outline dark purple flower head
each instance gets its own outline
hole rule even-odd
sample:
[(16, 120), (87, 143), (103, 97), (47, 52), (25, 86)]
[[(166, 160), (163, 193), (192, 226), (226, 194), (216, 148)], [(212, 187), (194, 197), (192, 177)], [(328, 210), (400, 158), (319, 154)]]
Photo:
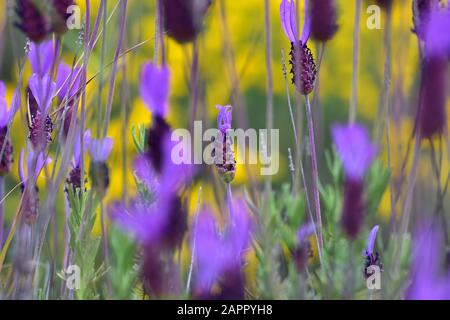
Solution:
[(324, 42), (330, 40), (334, 36), (338, 29), (336, 13), (336, 5), (335, 0), (313, 0), (311, 6), (311, 35), (313, 39)]
[(228, 132), (231, 128), (232, 118), (232, 107), (228, 105), (224, 106), (217, 105), (216, 108), (220, 110), (217, 119), (219, 132), (217, 137), (216, 137), (213, 155), (214, 155), (214, 162), (219, 174), (226, 184), (233, 181), (236, 173), (236, 162), (234, 152), (233, 139), (234, 139), (233, 135)]
[(169, 68), (165, 65), (158, 67), (151, 63), (145, 63), (141, 71), (140, 88), (140, 94), (146, 105), (155, 117), (159, 117), (163, 118), (166, 116), (170, 85), (170, 73)]
[(406, 298), (412, 300), (446, 300), (450, 299), (450, 270), (443, 269), (441, 263), (444, 250), (443, 240), (441, 232), (439, 228), (427, 222), (422, 222), (416, 230), (413, 246), (411, 273), (411, 284), (406, 293)]
[(52, 0), (52, 7), (53, 11), (52, 22), (52, 31), (59, 34), (64, 34), (67, 30), (67, 22), (70, 17), (70, 12), (69, 7), (75, 4), (74, 0)]
[(310, 237), (315, 233), (315, 226), (313, 223), (309, 223), (302, 226), (297, 232), (297, 246), (294, 251), (293, 255), (295, 260), (296, 267), (299, 272), (303, 270), (307, 264), (309, 259), (313, 256), (312, 246), (310, 241)]
[(213, 0), (163, 0), (163, 13), (165, 29), (168, 35), (180, 43), (192, 42), (202, 30), (204, 17), (206, 14)]
[(50, 73), (52, 65), (55, 59), (55, 50), (54, 45), (52, 39), (44, 42), (36, 44), (32, 42), (30, 45), (30, 50), (28, 54), (28, 58), (30, 62), (31, 66), (32, 72), (36, 74), (41, 78), (42, 78)]
[(101, 163), (105, 163), (107, 160), (112, 150), (114, 142), (112, 138), (108, 137), (106, 137), (106, 138), (98, 140), (99, 139), (91, 139), (90, 142), (89, 149), (91, 157), (93, 162)]
[(307, 44), (311, 31), (311, 21), (308, 9), (308, 0), (305, 0), (305, 18), (301, 38), (298, 40), (297, 22), (296, 7), (295, 0), (282, 0), (280, 7), (280, 13), (282, 26), (285, 34), (291, 42), (290, 63), (292, 67), (291, 72), (293, 76), (292, 82), (295, 86), (297, 91), (303, 95), (307, 95), (313, 91), (317, 74), (317, 70), (311, 50), (308, 48)]
[(417, 109), (416, 124), (416, 128), (420, 137), (429, 139), (436, 135), (441, 135), (444, 133), (446, 126), (446, 104), (447, 92), (446, 90), (448, 81), (447, 78), (448, 62), (446, 57), (433, 56), (435, 57), (426, 58), (423, 62), (419, 105)]
[(42, 7), (43, 6), (37, 6), (38, 1), (28, 0), (17, 0), (15, 9), (19, 20), (15, 25), (29, 38), (34, 42), (38, 43), (45, 39), (50, 33), (50, 25)]
[(342, 162), (345, 174), (349, 178), (357, 180), (361, 180), (372, 163), (377, 154), (377, 147), (372, 144), (368, 134), (364, 126), (357, 124), (350, 124), (348, 125), (335, 125), (332, 129), (332, 136), (338, 154)]
[(223, 233), (220, 232), (212, 215), (207, 211), (200, 214), (197, 226), (194, 232), (195, 236), (196, 250), (195, 254), (198, 267), (198, 272), (196, 276), (196, 280), (195, 295), (201, 298), (213, 298), (214, 296), (211, 290), (214, 284), (218, 284), (221, 288), (221, 295), (215, 298), (230, 299), (243, 299), (245, 282), (243, 272), (243, 257), (250, 244), (251, 228), (251, 220), (246, 209), (243, 201), (240, 200), (235, 203), (235, 215), (233, 220)]
[(433, 0), (413, 0), (413, 22), (414, 26), (413, 31), (418, 37), (421, 41), (425, 39), (426, 26), (428, 25), (429, 20), (431, 11), (434, 6)]
[(66, 97), (69, 101), (75, 97), (77, 93), (80, 88), (80, 74), (81, 68), (76, 68), (72, 69), (71, 67), (64, 63), (60, 63), (57, 71), (56, 82), (57, 94), (60, 101), (63, 101)]
[(372, 271), (371, 273), (368, 268), (371, 266), (377, 266), (381, 268), (379, 269), (382, 269), (382, 265), (380, 260), (379, 253), (374, 251), (374, 247), (376, 239), (376, 236), (379, 229), (379, 228), (378, 224), (372, 228), (368, 238), (367, 246), (363, 252), (362, 255), (366, 260), (365, 262), (364, 275), (367, 279), (368, 278), (372, 275)]

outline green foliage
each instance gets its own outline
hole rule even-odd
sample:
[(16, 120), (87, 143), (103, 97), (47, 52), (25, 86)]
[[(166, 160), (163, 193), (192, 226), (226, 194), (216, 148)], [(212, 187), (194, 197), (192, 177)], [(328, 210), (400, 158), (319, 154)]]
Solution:
[(143, 153), (145, 151), (146, 135), (146, 130), (144, 125), (142, 124), (138, 124), (137, 129), (135, 125), (133, 125), (131, 131), (134, 144), (136, 148), (139, 153)]
[(137, 279), (137, 267), (135, 263), (136, 247), (134, 241), (125, 234), (120, 231), (117, 227), (113, 225), (110, 230), (109, 237), (112, 258), (110, 262), (111, 268), (109, 274), (111, 275), (113, 299), (133, 299), (133, 288), (135, 287)]

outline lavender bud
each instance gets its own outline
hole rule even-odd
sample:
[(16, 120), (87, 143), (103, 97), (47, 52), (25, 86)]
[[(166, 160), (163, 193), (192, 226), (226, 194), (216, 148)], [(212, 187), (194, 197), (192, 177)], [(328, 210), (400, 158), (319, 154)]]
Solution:
[(359, 233), (361, 229), (363, 223), (364, 215), (364, 208), (365, 208), (363, 196), (364, 190), (364, 185), (363, 180), (353, 179), (346, 178), (344, 185), (344, 198), (342, 222), (342, 226), (344, 231), (350, 239), (355, 239)]
[(213, 152), (214, 162), (219, 174), (225, 183), (229, 183), (233, 181), (236, 173), (236, 162), (234, 154), (233, 138), (234, 138), (232, 134), (230, 134), (232, 118), (232, 106), (227, 106), (223, 107), (219, 105), (216, 106), (219, 110), (218, 119), (218, 127), (219, 131), (215, 140), (215, 144)]
[(292, 83), (296, 86), (297, 91), (303, 95), (307, 95), (313, 91), (317, 73), (316, 64), (315, 66), (314, 58), (311, 51), (306, 44), (304, 46), (301, 41), (295, 43), (291, 41), (291, 46), (290, 57), (291, 55), (290, 63), (292, 67), (291, 72), (293, 76)]
[(167, 34), (178, 42), (183, 43), (190, 42), (194, 40), (202, 30), (204, 17), (206, 14), (213, 0), (163, 0), (164, 23)]
[(313, 0), (311, 6), (311, 35), (313, 39), (324, 42), (330, 40), (334, 36), (338, 29), (336, 13), (336, 6), (334, 0)]
[(147, 136), (147, 155), (151, 162), (153, 167), (157, 173), (161, 173), (163, 164), (163, 153), (164, 141), (166, 141), (166, 135), (170, 134), (171, 130), (170, 126), (163, 117), (159, 116), (155, 116), (153, 119), (154, 122), (152, 126), (148, 131)]
[[(66, 180), (66, 186), (64, 190), (67, 194), (69, 192), (69, 188), (73, 188), (72, 189), (74, 193), (78, 190), (81, 190), (82, 186), (81, 179), (81, 170), (79, 166), (77, 166), (70, 171), (68, 176)], [(85, 191), (86, 190), (85, 186), (87, 182), (87, 177), (86, 179), (85, 177), (83, 185)]]
[(109, 169), (106, 163), (102, 162), (92, 162), (91, 164), (90, 171), (90, 175), (93, 189), (101, 196), (105, 195), (110, 182), (109, 173)]
[(413, 32), (416, 33), (420, 40), (424, 40), (425, 36), (425, 29), (428, 22), (431, 10), (432, 0), (413, 0), (413, 26), (414, 24)]
[(431, 138), (435, 135), (441, 135), (444, 131), (446, 124), (446, 112), (445, 108), (446, 100), (446, 81), (447, 59), (440, 57), (433, 57), (424, 61), (420, 95), (421, 99), (418, 110), (416, 121), (417, 129), (422, 138)]
[(41, 8), (37, 7), (34, 0), (17, 0), (16, 13), (19, 19), (19, 22), (16, 22), (16, 26), (30, 39), (34, 42), (38, 43), (45, 39), (50, 33), (50, 29), (48, 21), (46, 17), (43, 13)]

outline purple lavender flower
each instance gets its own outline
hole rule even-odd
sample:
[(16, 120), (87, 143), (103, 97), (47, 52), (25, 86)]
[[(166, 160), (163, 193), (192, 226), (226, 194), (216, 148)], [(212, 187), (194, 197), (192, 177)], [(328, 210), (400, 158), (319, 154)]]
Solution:
[(31, 115), (31, 120), (29, 137), (34, 147), (37, 151), (41, 151), (46, 147), (47, 142), (51, 141), (51, 134), (53, 130), (53, 124), (48, 114), (51, 106), (52, 100), (55, 94), (56, 85), (48, 75), (41, 78), (37, 74), (33, 74), (29, 81), (29, 97), (28, 97)]
[(420, 137), (430, 139), (436, 135), (441, 135), (445, 131), (446, 123), (446, 98), (448, 58), (450, 57), (450, 34), (446, 31), (450, 29), (450, 11), (436, 7), (433, 7), (430, 13), (429, 19), (424, 32), (424, 54), (422, 66), (422, 73), (419, 106), (417, 109), (416, 124), (416, 128)]
[(180, 43), (192, 42), (202, 30), (204, 17), (206, 14), (213, 0), (164, 0), (163, 5), (164, 21), (165, 29), (168, 35)]
[(364, 193), (364, 183), (363, 179), (366, 172), (372, 163), (377, 153), (377, 148), (371, 142), (365, 128), (358, 124), (350, 124), (348, 125), (335, 125), (332, 129), (333, 140), (338, 154), (342, 162), (345, 176), (344, 189), (344, 199), (342, 223), (344, 230), (351, 239), (355, 238), (359, 232), (363, 221), (364, 201), (363, 197)]
[(56, 79), (56, 83), (57, 93), (60, 101), (62, 101), (66, 98), (69, 100), (73, 99), (76, 95), (80, 87), (80, 72), (81, 68), (76, 68), (72, 69), (71, 67), (64, 63), (60, 63), (58, 67)]
[(163, 160), (162, 159), (163, 147), (163, 142), (170, 133), (171, 129), (165, 118), (167, 111), (169, 93), (170, 77), (170, 72), (167, 66), (158, 67), (150, 63), (145, 63), (142, 69), (140, 83), (140, 92), (141, 96), (149, 110), (152, 112), (153, 118), (152, 127), (148, 130), (147, 141), (147, 155), (151, 161), (153, 167), (157, 173), (161, 173)]
[(156, 180), (156, 174), (148, 158), (141, 155), (135, 162), (135, 174), (148, 185), (154, 201), (149, 204), (148, 199), (138, 198), (129, 205), (117, 204), (112, 208), (111, 217), (117, 223), (119, 227), (133, 235), (141, 245), (143, 249), (143, 255), (141, 269), (141, 276), (143, 280), (145, 293), (160, 296), (168, 294), (174, 290), (171, 284), (176, 273), (174, 269), (172, 256), (175, 249), (180, 247), (187, 228), (187, 212), (179, 192), (191, 176), (190, 167), (185, 165), (177, 165), (172, 162), (170, 157), (172, 144), (169, 138), (165, 140), (164, 146), (162, 171)]
[(312, 258), (313, 256), (312, 246), (309, 238), (314, 234), (315, 230), (315, 226), (312, 222), (304, 225), (298, 230), (297, 235), (297, 246), (294, 251), (293, 254), (295, 261), (296, 266), (298, 271), (300, 272), (304, 270), (308, 262), (308, 259)]
[[(66, 181), (67, 185), (72, 187), (74, 191), (82, 187), (80, 163), (90, 145), (91, 138), (91, 134), (90, 130), (86, 130), (83, 137), (84, 143), (84, 152), (82, 155), (81, 148), (81, 142), (79, 138), (79, 129), (75, 136), (74, 149), (74, 153), (71, 172), (70, 170), (68, 177)], [(64, 190), (67, 192), (69, 189)], [(83, 184), (86, 183), (86, 179)]]
[[(31, 224), (35, 222), (38, 215), (39, 207), (38, 189), (36, 182), (42, 170), (48, 164), (53, 160), (42, 152), (36, 154), (33, 150), (29, 150), (26, 162), (27, 168), (27, 176), (25, 176), (23, 164), (24, 150), (22, 149), (19, 156), (19, 164), (18, 168), (19, 172), (19, 177), (21, 181), (21, 192), (24, 194), (21, 208), (25, 222)], [(28, 186), (31, 181), (32, 185)]]
[(320, 41), (325, 42), (329, 40), (334, 36), (338, 29), (336, 13), (336, 5), (335, 0), (313, 0), (311, 7), (311, 35), (313, 39)]
[(104, 196), (109, 185), (110, 180), (109, 175), (109, 169), (106, 162), (112, 150), (114, 141), (111, 137), (107, 137), (99, 140), (95, 139), (90, 139), (89, 151), (91, 156), (91, 160), (90, 175), (93, 187), (97, 192), (100, 196)]
[(93, 162), (106, 162), (112, 150), (114, 142), (112, 138), (108, 137), (99, 140), (95, 139), (91, 139), (89, 149), (91, 156)]
[[(235, 212), (234, 219), (221, 235), (219, 231), (212, 215), (207, 211), (200, 214), (197, 226), (194, 231), (196, 244), (196, 250), (195, 254), (198, 267), (198, 272), (196, 276), (196, 285), (194, 289), (194, 297), (205, 299), (215, 298), (224, 299), (244, 299), (245, 278), (243, 272), (243, 260), (245, 252), (249, 247), (250, 243), (251, 229), (251, 221), (244, 204), (243, 200), (238, 200), (235, 204)], [(212, 287), (217, 283), (221, 289), (220, 295), (215, 295), (212, 291)]]
[(362, 255), (366, 260), (365, 263), (364, 271), (364, 275), (367, 279), (368, 278), (373, 274), (369, 272), (368, 268), (371, 266), (375, 265), (381, 268), (382, 270), (382, 266), (378, 252), (374, 252), (374, 247), (376, 239), (376, 236), (379, 229), (379, 225), (375, 225), (372, 229), (369, 235), (368, 240), (367, 246)]
[(30, 50), (28, 54), (28, 58), (30, 62), (32, 71), (36, 74), (41, 78), (49, 74), (52, 66), (55, 59), (55, 50), (54, 45), (52, 40), (48, 40), (37, 44), (32, 42), (30, 45)]
[(15, 23), (16, 27), (20, 29), (24, 34), (34, 42), (38, 43), (45, 39), (50, 33), (50, 25), (47, 18), (43, 12), (41, 8), (36, 5), (35, 1), (31, 0), (17, 0), (15, 9), (18, 17), (19, 21)]
[(13, 160), (13, 149), (10, 138), (8, 134), (8, 128), (19, 106), (18, 95), (16, 91), (14, 95), (12, 103), (10, 108), (8, 110), (8, 105), (6, 99), (6, 88), (3, 82), (0, 80), (0, 158), (0, 177), (10, 172), (11, 167)]
[(155, 115), (153, 116), (164, 118), (167, 112), (167, 106), (169, 94), (170, 78), (170, 73), (169, 68), (165, 65), (159, 67), (151, 63), (145, 63), (142, 69), (140, 83), (140, 94), (149, 110)]
[(311, 21), (308, 9), (308, 0), (305, 0), (305, 19), (301, 37), (302, 38), (298, 39), (297, 22), (297, 17), (295, 0), (282, 0), (280, 7), (280, 11), (281, 21), (284, 32), (292, 44), (290, 54), (291, 58), (290, 62), (292, 67), (291, 72), (293, 75), (292, 83), (295, 84), (297, 91), (304, 95), (307, 95), (313, 91), (317, 73), (316, 67), (312, 53), (307, 44), (311, 31)]
[(448, 271), (443, 272), (441, 263), (442, 253), (445, 251), (441, 232), (437, 227), (427, 222), (421, 224), (416, 230), (412, 257), (411, 276), (411, 284), (407, 290), (406, 294), (406, 298), (412, 300), (450, 300), (450, 275)]
[(228, 132), (231, 128), (232, 118), (232, 106), (224, 106), (216, 105), (219, 110), (218, 118), (217, 118), (219, 133), (215, 141), (215, 145), (213, 154), (214, 158), (214, 162), (219, 174), (226, 183), (229, 183), (233, 181), (236, 173), (236, 162), (234, 154), (233, 141), (233, 135)]

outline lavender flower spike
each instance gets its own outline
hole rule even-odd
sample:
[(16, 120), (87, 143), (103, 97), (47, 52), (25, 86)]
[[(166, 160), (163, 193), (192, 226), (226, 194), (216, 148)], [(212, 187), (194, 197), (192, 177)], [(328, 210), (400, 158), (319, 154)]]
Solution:
[(28, 56), (31, 66), (32, 71), (42, 78), (46, 75), (48, 75), (55, 59), (55, 50), (52, 39), (39, 44), (31, 43), (30, 46), (30, 50)]
[(428, 58), (432, 57), (443, 56), (450, 57), (450, 33), (447, 31), (450, 30), (450, 10), (443, 9), (436, 7), (431, 10), (428, 22), (425, 28), (425, 54)]
[(312, 257), (313, 253), (311, 243), (309, 239), (314, 233), (316, 226), (312, 223), (307, 223), (300, 228), (297, 233), (297, 246), (294, 251), (293, 255), (295, 260), (296, 267), (299, 272), (304, 270), (308, 262), (308, 259)]
[(377, 148), (371, 142), (365, 128), (358, 124), (336, 125), (332, 128), (332, 133), (337, 152), (342, 162), (345, 176), (342, 224), (345, 232), (350, 239), (354, 239), (358, 234), (362, 226), (364, 215), (363, 215), (365, 207), (364, 198), (364, 176), (371, 164), (377, 153)]
[(316, 67), (312, 53), (307, 44), (311, 31), (311, 21), (308, 9), (308, 0), (305, 0), (305, 16), (301, 39), (298, 39), (298, 33), (296, 23), (297, 19), (296, 12), (296, 7), (295, 0), (282, 0), (280, 7), (280, 13), (281, 21), (284, 32), (290, 41), (291, 42), (290, 63), (292, 67), (291, 72), (294, 75), (292, 81), (298, 91), (303, 95), (307, 95), (313, 91), (317, 73)]
[(412, 263), (411, 272), (411, 284), (406, 292), (406, 299), (413, 300), (450, 300), (450, 276), (440, 263), (442, 255), (445, 251), (441, 230), (427, 221), (422, 222), (416, 230), (413, 245)]
[(336, 125), (332, 127), (332, 134), (334, 143), (338, 154), (341, 159), (344, 169), (345, 174), (348, 178), (361, 180), (377, 154), (377, 147), (372, 144), (366, 129), (362, 125), (356, 124), (350, 124), (348, 125)]
[(31, 76), (29, 83), (29, 87), (33, 96), (36, 101), (38, 108), (42, 115), (47, 115), (49, 109), (51, 105), (52, 99), (54, 98), (56, 89), (56, 85), (48, 75), (43, 76), (42, 78), (36, 73)]
[(142, 69), (140, 83), (140, 94), (146, 105), (153, 114), (158, 117), (164, 118), (167, 112), (167, 103), (169, 95), (170, 75), (169, 68), (165, 65), (159, 67), (151, 63), (145, 63)]
[(233, 136), (228, 132), (231, 128), (232, 118), (232, 107), (228, 105), (224, 106), (217, 105), (216, 108), (220, 110), (217, 119), (219, 132), (215, 142), (214, 153), (214, 162), (219, 174), (225, 183), (229, 183), (233, 181), (236, 173), (236, 164), (233, 145)]
[(106, 162), (112, 150), (113, 144), (114, 142), (112, 138), (108, 137), (105, 138), (101, 140), (93, 139), (92, 139), (90, 143), (89, 149), (91, 156), (93, 162), (102, 163)]
[(374, 252), (374, 247), (378, 230), (379, 230), (379, 226), (377, 225), (372, 228), (372, 229), (369, 235), (366, 249), (363, 251), (362, 256), (366, 259), (365, 263), (364, 274), (366, 279), (370, 277), (373, 273), (374, 272), (370, 272), (369, 267), (372, 266), (378, 266), (382, 270), (382, 266), (378, 252)]

